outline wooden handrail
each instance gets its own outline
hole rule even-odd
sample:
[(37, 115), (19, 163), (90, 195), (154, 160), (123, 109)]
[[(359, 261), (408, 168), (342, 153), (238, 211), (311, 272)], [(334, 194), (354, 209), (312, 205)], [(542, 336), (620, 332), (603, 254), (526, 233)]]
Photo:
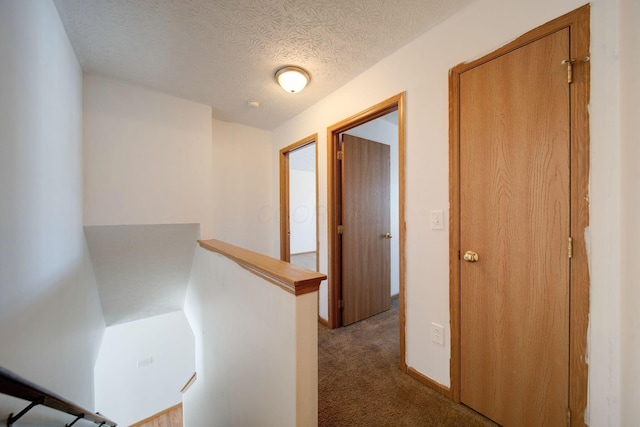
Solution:
[(316, 291), (318, 291), (321, 282), (328, 277), (324, 274), (320, 273), (296, 266), (286, 262), (224, 242), (214, 239), (209, 240), (199, 240), (198, 242), (202, 248), (224, 255), (239, 264), (242, 267), (272, 283), (295, 295), (300, 295)]
[(197, 378), (197, 374), (194, 372), (187, 382), (180, 391), (181, 393), (185, 393), (195, 382)]
[(7, 426), (11, 427), (14, 423), (31, 409), (39, 404), (74, 416), (75, 420), (65, 426), (70, 427), (81, 419), (91, 421), (101, 426), (105, 426), (116, 427), (118, 424), (101, 415), (91, 412), (44, 388), (23, 378), (16, 374), (0, 366), (0, 393), (32, 402), (25, 409), (16, 415), (11, 414), (7, 421)]

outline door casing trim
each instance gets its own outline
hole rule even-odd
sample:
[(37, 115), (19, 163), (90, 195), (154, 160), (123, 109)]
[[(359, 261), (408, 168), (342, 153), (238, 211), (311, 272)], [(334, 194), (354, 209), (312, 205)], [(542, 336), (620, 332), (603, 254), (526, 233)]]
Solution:
[(400, 368), (406, 371), (405, 355), (406, 351), (405, 336), (405, 280), (406, 272), (405, 243), (405, 233), (406, 229), (405, 220), (405, 93), (402, 92), (327, 128), (327, 156), (328, 244), (328, 264), (329, 268), (328, 277), (328, 326), (333, 329), (341, 326), (341, 316), (339, 302), (341, 293), (340, 266), (341, 253), (337, 229), (340, 219), (340, 193), (337, 186), (340, 186), (339, 173), (340, 165), (337, 159), (339, 134), (353, 128), (397, 110), (398, 114), (398, 164), (399, 208), (399, 305), (400, 329)]
[[(571, 180), (570, 210), (571, 234), (573, 241), (573, 254), (570, 266), (569, 336), (569, 406), (571, 426), (584, 426), (588, 395), (587, 337), (589, 317), (589, 292), (590, 282), (584, 230), (589, 226), (588, 185), (589, 181), (589, 121), (588, 108), (590, 93), (590, 68), (588, 62), (573, 68), (573, 81), (570, 92), (571, 154), (570, 168)], [(570, 28), (570, 46), (571, 58), (581, 58), (589, 56), (590, 38), (590, 6), (586, 5), (524, 34), (512, 42), (489, 54), (471, 62), (459, 64), (450, 71), (449, 78), (449, 142), (450, 244), (450, 288), (451, 356), (450, 366), (451, 384), (450, 396), (455, 401), (460, 403), (461, 389), (461, 348), (460, 317), (461, 313), (460, 280), (460, 199), (459, 127), (460, 123), (459, 98), (460, 77), (462, 73), (564, 28)]]
[(318, 204), (318, 147), (317, 140), (318, 134), (316, 133), (300, 140), (292, 144), (281, 149), (279, 153), (280, 201), (280, 259), (287, 262), (290, 262), (290, 240), (288, 235), (290, 211), (289, 206), (290, 201), (289, 182), (289, 153), (315, 143), (315, 187), (316, 209), (315, 215), (316, 231), (316, 272), (319, 265), (319, 249)]

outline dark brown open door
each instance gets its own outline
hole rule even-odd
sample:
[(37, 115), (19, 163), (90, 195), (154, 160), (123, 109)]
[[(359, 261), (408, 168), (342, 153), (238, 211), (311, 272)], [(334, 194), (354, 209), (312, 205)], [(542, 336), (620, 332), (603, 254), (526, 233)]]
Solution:
[(343, 134), (342, 147), (343, 156), (342, 163), (342, 295), (343, 304), (342, 325), (347, 325), (390, 309), (390, 211), (390, 150), (389, 146), (372, 141)]
[(461, 364), (461, 401), (504, 426), (566, 426), (569, 404), (569, 306), (570, 264), (568, 239), (570, 235), (570, 87), (562, 61), (570, 57), (570, 35), (567, 27), (462, 73), (460, 77), (460, 220)]

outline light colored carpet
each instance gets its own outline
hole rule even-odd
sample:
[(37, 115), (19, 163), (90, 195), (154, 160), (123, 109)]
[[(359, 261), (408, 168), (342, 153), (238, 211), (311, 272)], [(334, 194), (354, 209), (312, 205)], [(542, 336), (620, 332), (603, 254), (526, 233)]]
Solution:
[(290, 257), (290, 263), (299, 266), (306, 268), (313, 271), (317, 271), (316, 262), (316, 252), (308, 252), (310, 253), (296, 254), (292, 254)]
[(393, 299), (391, 310), (349, 326), (331, 330), (319, 324), (319, 427), (425, 426), (496, 427), (494, 423), (466, 407), (452, 402), (401, 371), (399, 367), (399, 321), (397, 299)]

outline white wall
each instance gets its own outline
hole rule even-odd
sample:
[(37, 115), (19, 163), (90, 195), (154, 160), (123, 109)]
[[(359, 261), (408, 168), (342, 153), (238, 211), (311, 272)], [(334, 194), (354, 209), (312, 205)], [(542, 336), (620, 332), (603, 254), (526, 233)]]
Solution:
[[(390, 266), (391, 282), (391, 295), (395, 295), (399, 294), (399, 197), (399, 174), (398, 151), (398, 125), (380, 118), (347, 131), (344, 133), (382, 143), (390, 146), (390, 221), (391, 227), (390, 232), (393, 236), (391, 240), (391, 262)], [(323, 316), (326, 320), (329, 311), (325, 311)]]
[(278, 256), (280, 250), (274, 251), (272, 229), (273, 224), (278, 224), (278, 203), (272, 204), (271, 133), (266, 131), (234, 123), (213, 120), (213, 148), (214, 212), (213, 237), (267, 255)]
[(222, 255), (197, 248), (185, 305), (185, 312), (196, 338), (196, 371), (199, 378), (184, 395), (183, 401), (185, 425), (189, 427), (208, 426), (216, 427), (249, 426), (317, 426), (317, 292), (297, 297), (247, 271)]
[(213, 234), (213, 165), (211, 107), (116, 81), (97, 74), (84, 74), (84, 126), (85, 198), (84, 215), (85, 225), (118, 225), (200, 223), (202, 238), (211, 238)]
[[(82, 73), (53, 3), (49, 1), (0, 1), (0, 344), (0, 365), (17, 373), (89, 409), (94, 409), (93, 368), (104, 329), (104, 322), (82, 227)], [(73, 421), (67, 416), (38, 409), (19, 422), (23, 425), (38, 420), (37, 413), (47, 414), (43, 418), (59, 425)], [(11, 400), (0, 395), (0, 419), (6, 419), (10, 412), (18, 412), (26, 406), (24, 401)]]
[[(316, 176), (314, 172), (292, 169), (289, 171), (290, 177), (290, 193), (289, 197), (290, 205), (290, 253), (295, 254), (316, 251)], [(295, 155), (295, 151), (289, 155)]]
[[(121, 425), (130, 425), (181, 402), (182, 398), (180, 391), (195, 371), (195, 343), (193, 334), (183, 311), (170, 313), (110, 327), (106, 330), (95, 368), (96, 406)], [(152, 358), (152, 364), (139, 366), (139, 362)]]
[[(466, 8), (380, 62), (334, 93), (278, 128), (274, 132), (273, 163), (281, 146), (318, 131), (320, 203), (326, 207), (326, 128), (399, 92), (407, 91), (406, 134), (407, 319), (407, 363), (425, 375), (449, 387), (450, 331), (445, 332), (446, 346), (442, 348), (429, 340), (429, 324), (433, 321), (449, 325), (448, 233), (429, 230), (429, 211), (448, 207), (448, 72), (453, 66), (490, 52), (527, 31), (583, 5), (583, 0), (478, 0)], [(591, 296), (589, 344), (590, 425), (605, 426), (620, 426), (620, 322), (620, 250), (621, 240), (619, 226), (621, 197), (619, 180), (620, 150), (617, 110), (620, 93), (617, 64), (619, 19), (618, 0), (594, 0), (592, 4), (591, 181), (591, 223), (589, 231), (590, 246)], [(320, 225), (320, 271), (327, 270), (327, 218), (322, 218)], [(634, 108), (630, 100), (625, 103), (625, 108)], [(321, 301), (326, 293), (326, 286), (322, 286)]]
[(622, 426), (640, 425), (640, 362), (640, 313), (637, 308), (640, 297), (640, 247), (640, 225), (638, 221), (640, 210), (640, 169), (637, 164), (640, 157), (640, 132), (638, 128), (640, 89), (640, 58), (638, 54), (640, 46), (640, 3), (636, 0), (622, 0), (620, 4), (621, 31), (620, 62), (621, 73), (620, 80), (620, 109), (621, 131), (620, 135), (622, 168), (621, 173), (621, 190), (622, 212), (621, 219), (622, 241), (621, 249), (622, 285), (622, 331), (621, 335), (622, 349), (621, 372), (622, 382)]

